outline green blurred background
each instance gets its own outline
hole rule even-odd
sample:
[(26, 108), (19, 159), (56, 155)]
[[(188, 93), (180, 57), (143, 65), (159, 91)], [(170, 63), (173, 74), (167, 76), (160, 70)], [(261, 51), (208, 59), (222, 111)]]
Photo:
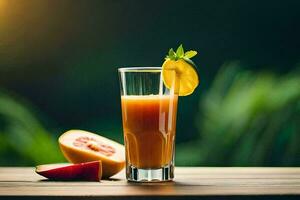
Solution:
[(69, 129), (83, 129), (98, 133), (123, 143), (122, 134), (120, 101), (117, 68), (123, 66), (161, 66), (166, 53), (170, 47), (176, 48), (181, 42), (186, 49), (195, 49), (199, 53), (194, 60), (198, 65), (201, 78), (201, 83), (194, 94), (180, 99), (179, 104), (177, 130), (176, 165), (224, 166), (300, 166), (300, 70), (299, 66), (300, 56), (300, 1), (295, 0), (277, 1), (215, 1), (182, 1), (96, 0), (0, 0), (0, 165), (6, 166), (21, 165), (31, 165), (64, 161), (56, 142), (59, 135)]

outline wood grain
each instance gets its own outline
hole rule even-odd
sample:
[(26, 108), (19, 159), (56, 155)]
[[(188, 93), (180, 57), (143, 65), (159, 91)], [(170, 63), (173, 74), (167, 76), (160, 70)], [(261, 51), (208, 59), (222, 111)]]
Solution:
[(283, 195), (296, 196), (300, 195), (300, 168), (225, 168), (195, 167), (190, 168), (184, 167), (177, 167), (175, 173), (176, 178), (174, 182), (143, 184), (131, 183), (125, 181), (124, 172), (119, 173), (110, 180), (104, 180), (100, 182), (64, 182), (50, 181), (34, 173), (34, 168), (26, 167), (20, 168), (0, 167), (0, 197), (45, 197), (49, 196), (54, 197), (102, 197), (143, 197), (147, 196), (158, 197), (165, 197), (188, 196), (193, 197), (218, 196), (252, 195), (256, 196), (265, 195), (281, 196)]

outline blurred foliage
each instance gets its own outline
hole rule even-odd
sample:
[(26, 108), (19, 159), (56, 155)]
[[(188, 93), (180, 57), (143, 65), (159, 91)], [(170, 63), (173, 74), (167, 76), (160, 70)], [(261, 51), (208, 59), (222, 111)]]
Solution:
[[(197, 138), (187, 143), (178, 143), (176, 151), (176, 165), (236, 166), (300, 166), (300, 160), (300, 74), (298, 69), (286, 74), (277, 75), (271, 72), (254, 72), (241, 69), (238, 62), (231, 62), (223, 66), (216, 76), (210, 88), (200, 99), (200, 106), (199, 113), (195, 121), (198, 128)], [(27, 103), (0, 90), (0, 165), (29, 165), (64, 161), (53, 135), (46, 129), (32, 112), (32, 107)], [(89, 123), (82, 127), (94, 132), (105, 133), (104, 136), (121, 141), (120, 127), (111, 128), (114, 123), (104, 122), (105, 126), (99, 131), (99, 120), (94, 123)]]
[(176, 152), (177, 164), (192, 165), (225, 166), (300, 166), (300, 75), (299, 71), (295, 70), (288, 74), (279, 76), (269, 72), (254, 73), (250, 71), (242, 71), (239, 66), (239, 62), (230, 62), (221, 68), (207, 93), (203, 97), (200, 101), (200, 111), (196, 120), (196, 124), (198, 128), (198, 139), (192, 142), (179, 145)]
[[(0, 0), (0, 86), (20, 96), (13, 96), (0, 90), (0, 165), (31, 165), (35, 163), (62, 161), (56, 141), (57, 133), (73, 128), (89, 130), (122, 142), (122, 134), (119, 90), (117, 68), (121, 66), (160, 66), (169, 47), (183, 43), (186, 47), (197, 48), (199, 55), (193, 60), (198, 64), (202, 83), (192, 96), (181, 99), (178, 107), (177, 140), (178, 145), (176, 156), (178, 165), (299, 165), (299, 95), (299, 73), (294, 71), (289, 74), (260, 73), (241, 70), (238, 63), (228, 64), (215, 76), (224, 60), (238, 59), (247, 64), (254, 70), (268, 69), (286, 73), (291, 70), (299, 59), (300, 36), (300, 1), (291, 0), (283, 1), (185, 1), (178, 0), (168, 1), (91, 1), (54, 0), (50, 1), (30, 0), (22, 1)], [(23, 97), (44, 113), (49, 118), (44, 120), (34, 107), (19, 98)], [(187, 28), (176, 28), (180, 24)]]
[(9, 95), (2, 91), (0, 91), (0, 158), (0, 165), (28, 165), (44, 163), (59, 162), (63, 160), (56, 141), (51, 136), (51, 135), (42, 125), (32, 113), (31, 109), (27, 108), (28, 104), (17, 101)]

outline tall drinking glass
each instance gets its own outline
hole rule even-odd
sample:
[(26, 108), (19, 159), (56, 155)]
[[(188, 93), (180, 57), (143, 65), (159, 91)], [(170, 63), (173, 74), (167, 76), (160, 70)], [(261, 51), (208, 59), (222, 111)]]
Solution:
[(167, 88), (162, 81), (162, 70), (158, 67), (133, 67), (131, 68), (119, 68), (119, 72), (121, 96), (122, 117), (126, 157), (126, 180), (140, 182), (165, 181), (173, 180), (174, 174), (174, 160), (175, 140), (176, 122), (178, 95), (178, 82), (174, 71), (173, 83), (170, 88)]

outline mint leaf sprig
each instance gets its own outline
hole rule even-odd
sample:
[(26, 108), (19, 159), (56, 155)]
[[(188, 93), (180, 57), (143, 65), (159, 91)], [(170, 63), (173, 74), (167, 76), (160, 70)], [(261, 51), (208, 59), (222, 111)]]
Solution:
[(181, 59), (183, 59), (187, 60), (197, 55), (197, 51), (191, 50), (184, 52), (184, 49), (182, 44), (177, 48), (176, 53), (173, 49), (173, 48), (170, 49), (167, 56), (166, 55), (165, 59), (176, 60), (174, 61)]

